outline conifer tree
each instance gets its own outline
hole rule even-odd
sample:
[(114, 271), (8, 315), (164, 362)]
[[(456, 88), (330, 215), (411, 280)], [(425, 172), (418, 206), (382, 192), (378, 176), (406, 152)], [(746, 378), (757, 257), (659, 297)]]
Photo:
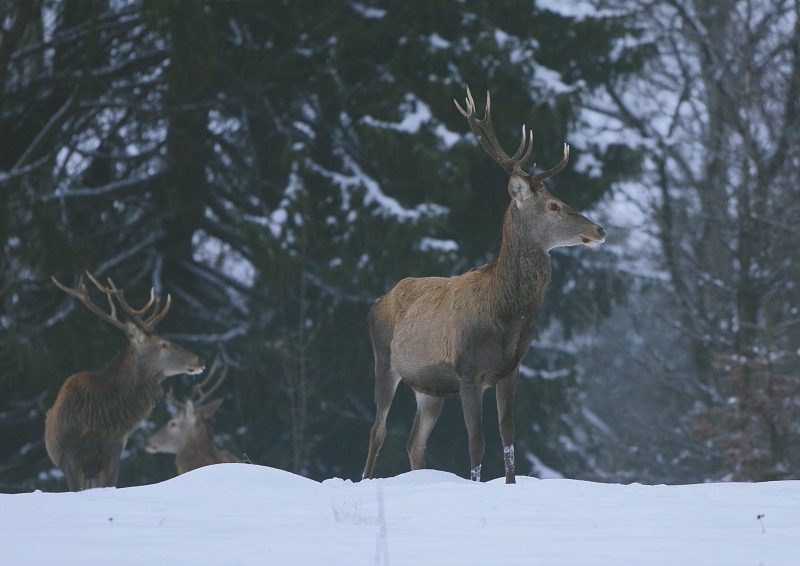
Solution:
[[(281, 467), (318, 478), (335, 474), (355, 477), (363, 464), (372, 412), (372, 361), (364, 318), (371, 302), (404, 276), (451, 275), (486, 261), (497, 245), (502, 213), (508, 201), (502, 172), (482, 155), (452, 103), (468, 83), (475, 92), (490, 90), (502, 109), (495, 117), (498, 136), (509, 147), (517, 141), (519, 123), (526, 122), (536, 133), (534, 153), (540, 163), (557, 162), (563, 141), (573, 144), (573, 161), (552, 189), (577, 209), (588, 209), (602, 197), (612, 176), (596, 174), (600, 163), (613, 170), (619, 154), (580, 136), (581, 104), (606, 75), (633, 71), (639, 60), (620, 43), (628, 32), (614, 17), (566, 17), (523, 1), (355, 2), (166, 1), (30, 3), (5, 0), (11, 15), (2, 29), (2, 138), (15, 140), (0, 154), (0, 186), (9, 199), (1, 204), (4, 251), (0, 287), (5, 313), (0, 340), (6, 372), (0, 385), (0, 411), (25, 416), (16, 441), (0, 445), (0, 458), (15, 462), (15, 471), (0, 474), (21, 490), (50, 469), (36, 430), (59, 385), (69, 372), (94, 368), (112, 355), (115, 344), (48, 283), (51, 273), (66, 282), (86, 269), (143, 294), (150, 286), (173, 295), (174, 311), (163, 333), (210, 358), (220, 349), (231, 367), (225, 393), (232, 398), (215, 429), (228, 432), (231, 448), (245, 451), (253, 462)], [(574, 358), (557, 345), (561, 337), (542, 343), (526, 361), (530, 397), (521, 413), (521, 446), (572, 475), (580, 472), (587, 458), (559, 459), (558, 437), (572, 434), (561, 414), (579, 415), (569, 381), (581, 377)], [(615, 280), (596, 262), (567, 250), (554, 255), (555, 274), (541, 323), (555, 322), (567, 336), (610, 310)], [(170, 466), (138, 451), (134, 438), (120, 478), (124, 485), (164, 479)], [(461, 471), (463, 447), (433, 437), (431, 466)], [(397, 473), (406, 467), (402, 440), (386, 443), (381, 473)], [(459, 412), (445, 408), (442, 427), (467, 442)], [(412, 400), (401, 401), (392, 438), (402, 438)], [(174, 379), (177, 394), (192, 380)]]

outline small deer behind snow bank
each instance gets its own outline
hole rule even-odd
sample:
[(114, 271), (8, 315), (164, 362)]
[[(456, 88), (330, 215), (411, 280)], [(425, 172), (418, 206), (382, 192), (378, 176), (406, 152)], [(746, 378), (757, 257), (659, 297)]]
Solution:
[(200, 467), (221, 463), (238, 463), (242, 461), (226, 450), (220, 450), (215, 443), (213, 430), (207, 420), (217, 411), (223, 401), (223, 397), (210, 402), (205, 402), (224, 380), (227, 374), (227, 366), (223, 369), (218, 379), (212, 383), (206, 391), (202, 391), (212, 380), (218, 366), (218, 357), (211, 368), (207, 377), (193, 387), (192, 396), (184, 403), (177, 401), (170, 390), (168, 394), (169, 401), (178, 409), (177, 415), (150, 436), (147, 440), (145, 448), (149, 453), (170, 453), (176, 455), (175, 461), (178, 474), (182, 474)]

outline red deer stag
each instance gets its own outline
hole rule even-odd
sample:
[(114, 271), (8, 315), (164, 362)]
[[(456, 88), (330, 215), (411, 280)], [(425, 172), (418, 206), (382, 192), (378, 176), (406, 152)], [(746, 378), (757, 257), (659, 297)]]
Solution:
[(551, 195), (542, 182), (566, 167), (569, 147), (565, 144), (562, 160), (553, 168), (534, 175), (522, 169), (532, 150), (532, 134), (527, 139), (524, 126), (518, 151), (511, 158), (504, 152), (493, 131), (488, 92), (484, 119), (476, 119), (474, 99), (467, 88), (466, 111), (456, 102), (482, 148), (511, 176), (507, 187), (512, 199), (503, 219), (500, 249), (495, 258), (487, 264), (454, 277), (405, 278), (372, 305), (368, 320), (375, 361), (375, 393), (376, 411), (363, 478), (370, 478), (386, 433), (386, 418), (399, 382), (404, 381), (415, 391), (417, 411), (406, 447), (412, 469), (424, 468), (427, 439), (441, 412), (444, 397), (460, 395), (468, 436), (472, 479), (479, 482), (485, 443), (482, 430), (482, 392), (495, 385), (500, 433), (504, 449), (506, 483), (515, 483), (514, 454), (514, 401), (519, 365), (535, 334), (534, 318), (551, 275), (549, 252), (553, 247), (578, 245), (597, 246), (605, 239), (605, 230)]
[(194, 386), (191, 398), (184, 403), (177, 401), (170, 391), (167, 395), (171, 403), (179, 409), (177, 415), (150, 436), (147, 440), (145, 448), (149, 453), (170, 453), (176, 455), (175, 464), (179, 475), (204, 466), (221, 463), (238, 463), (242, 461), (226, 450), (220, 450), (215, 443), (213, 430), (207, 421), (218, 409), (223, 401), (222, 397), (210, 402), (205, 402), (224, 380), (227, 373), (227, 366), (223, 369), (219, 377), (207, 390), (203, 391), (215, 374), (218, 364), (217, 358), (212, 365), (208, 375), (202, 382)]
[[(169, 295), (162, 310), (151, 288), (150, 300), (138, 311), (128, 305), (121, 290), (109, 279), (106, 288), (87, 272), (92, 282), (108, 299), (110, 314), (93, 303), (81, 276), (75, 289), (68, 288), (53, 278), (53, 282), (66, 293), (79, 299), (88, 309), (126, 334), (124, 348), (103, 371), (72, 374), (60, 389), (53, 406), (46, 414), (45, 437), (46, 449), (52, 461), (65, 474), (69, 490), (76, 491), (96, 487), (114, 487), (118, 478), (120, 457), (128, 437), (139, 421), (148, 417), (156, 403), (164, 395), (160, 383), (165, 377), (182, 373), (197, 374), (204, 370), (204, 361), (194, 354), (155, 334), (155, 326), (168, 312), (171, 302)], [(117, 319), (115, 300), (130, 319), (127, 323)], [(151, 314), (144, 318), (152, 306)]]

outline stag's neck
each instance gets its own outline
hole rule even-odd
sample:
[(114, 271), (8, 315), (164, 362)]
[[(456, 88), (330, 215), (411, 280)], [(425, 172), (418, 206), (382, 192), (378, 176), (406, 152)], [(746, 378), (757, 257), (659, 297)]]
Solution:
[(144, 356), (140, 355), (130, 341), (126, 341), (124, 348), (111, 362), (105, 372), (109, 379), (115, 381), (116, 386), (122, 388), (140, 388), (143, 383), (151, 383), (157, 385), (165, 378), (163, 370), (147, 362)]
[(176, 466), (179, 474), (184, 473), (203, 466), (219, 463), (223, 461), (221, 454), (215, 443), (211, 426), (202, 418), (197, 421), (197, 428), (187, 441), (176, 454)]
[(102, 404), (105, 408), (104, 412), (114, 421), (114, 426), (123, 429), (131, 428), (149, 415), (155, 405), (164, 395), (160, 383), (163, 375), (141, 363), (131, 343), (126, 341), (125, 346), (104, 371), (100, 372), (100, 385), (98, 393), (102, 399)]
[(496, 258), (489, 265), (489, 283), (491, 287), (492, 309), (497, 316), (506, 317), (526, 316), (535, 314), (541, 303), (545, 288), (550, 281), (551, 273), (550, 257), (544, 245), (538, 242), (534, 234), (521, 229), (518, 211), (513, 201), (506, 212), (503, 223), (500, 249)]

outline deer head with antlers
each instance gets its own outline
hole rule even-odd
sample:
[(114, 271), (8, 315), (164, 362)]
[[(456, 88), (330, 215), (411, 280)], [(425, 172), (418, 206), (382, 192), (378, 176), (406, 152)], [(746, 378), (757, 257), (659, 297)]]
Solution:
[[(149, 301), (140, 309), (135, 309), (127, 303), (122, 289), (117, 288), (110, 278), (104, 286), (87, 272), (87, 276), (98, 290), (106, 296), (109, 306), (108, 313), (94, 303), (81, 275), (75, 288), (69, 288), (52, 278), (58, 288), (81, 301), (89, 310), (125, 333), (126, 339), (123, 349), (104, 370), (93, 372), (76, 373), (66, 379), (46, 416), (45, 443), (50, 459), (64, 472), (70, 490), (75, 491), (93, 487), (115, 486), (118, 478), (120, 456), (129, 435), (136, 425), (150, 414), (156, 402), (164, 396), (160, 383), (165, 377), (182, 373), (197, 374), (204, 370), (204, 362), (198, 356), (155, 334), (155, 327), (168, 312), (171, 302), (169, 295), (162, 310), (152, 288)], [(117, 316), (117, 304), (129, 319), (124, 322)]]

